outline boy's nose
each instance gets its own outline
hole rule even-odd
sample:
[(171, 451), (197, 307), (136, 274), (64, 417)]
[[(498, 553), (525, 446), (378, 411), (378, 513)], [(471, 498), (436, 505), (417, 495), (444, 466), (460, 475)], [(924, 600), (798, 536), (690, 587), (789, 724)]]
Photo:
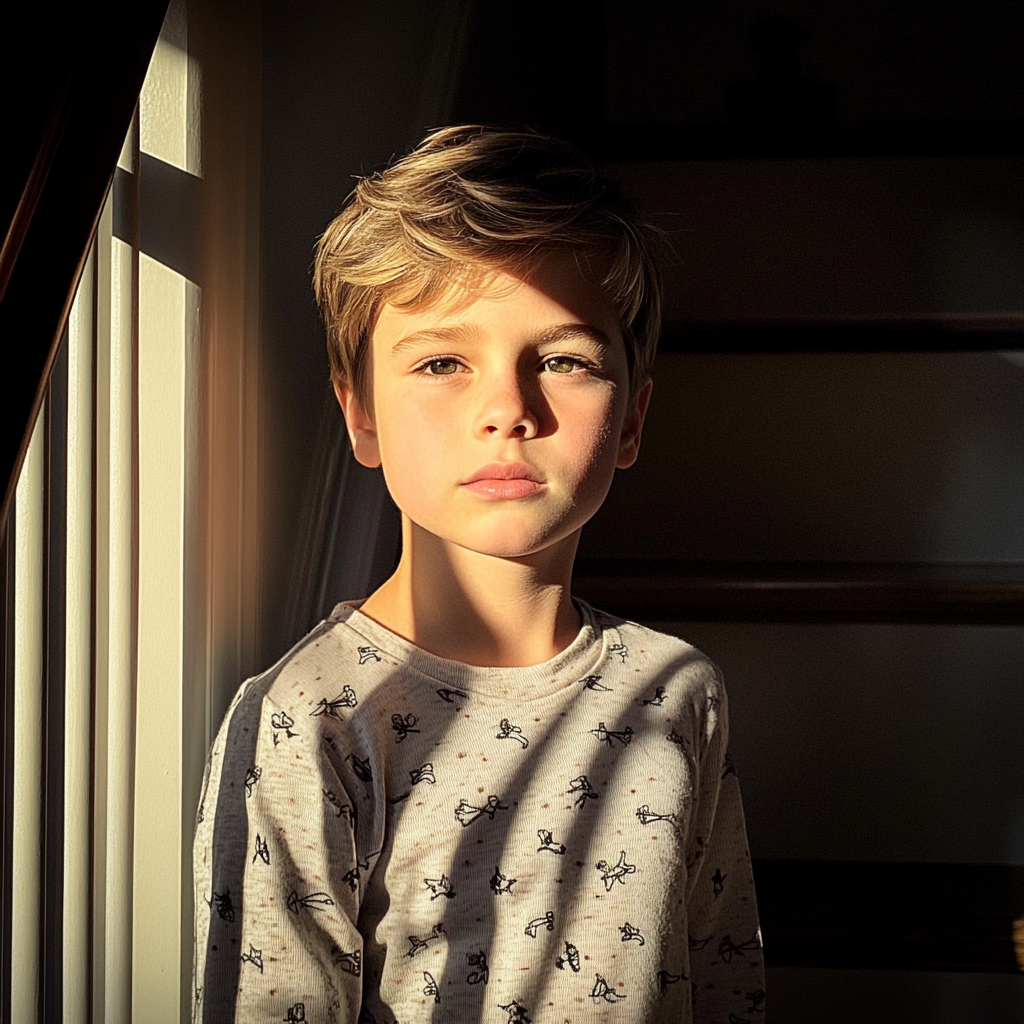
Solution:
[(539, 425), (537, 415), (521, 381), (517, 379), (504, 381), (489, 394), (482, 410), (481, 423), (485, 434), (528, 439), (533, 437), (538, 433)]

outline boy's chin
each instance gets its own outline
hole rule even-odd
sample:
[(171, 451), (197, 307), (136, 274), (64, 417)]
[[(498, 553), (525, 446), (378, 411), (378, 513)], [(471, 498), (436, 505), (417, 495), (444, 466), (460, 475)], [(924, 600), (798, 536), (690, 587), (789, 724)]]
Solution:
[(450, 546), (494, 558), (509, 560), (527, 559), (545, 555), (557, 558), (562, 550), (568, 548), (570, 559), (574, 553), (581, 524), (566, 522), (552, 517), (547, 521), (542, 520), (526, 521), (498, 521), (467, 523), (440, 522), (426, 523), (412, 521), (415, 530), (424, 540), (431, 537), (430, 547), (439, 542), (442, 548)]
[[(570, 540), (570, 535), (560, 534), (553, 537), (547, 536), (507, 534), (495, 536), (451, 538), (452, 542), (475, 553), (501, 559), (516, 560), (554, 554)], [(575, 549), (574, 541), (571, 548)]]

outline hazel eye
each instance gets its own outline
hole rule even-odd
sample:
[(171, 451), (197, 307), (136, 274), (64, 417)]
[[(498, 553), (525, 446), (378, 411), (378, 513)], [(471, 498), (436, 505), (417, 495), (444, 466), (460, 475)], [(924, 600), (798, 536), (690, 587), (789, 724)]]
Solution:
[(453, 374), (458, 372), (459, 364), (454, 359), (442, 358), (438, 358), (429, 361), (422, 366), (422, 370), (429, 375), (440, 376)]
[(542, 365), (548, 372), (560, 374), (570, 374), (576, 369), (582, 365), (579, 360), (565, 356), (554, 356), (545, 360)]

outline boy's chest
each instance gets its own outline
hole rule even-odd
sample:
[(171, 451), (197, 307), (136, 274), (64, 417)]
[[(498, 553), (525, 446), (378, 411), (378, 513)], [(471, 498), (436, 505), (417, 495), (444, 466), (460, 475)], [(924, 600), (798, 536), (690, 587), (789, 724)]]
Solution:
[[(613, 701), (588, 693), (559, 707), (452, 698), (452, 705), (433, 714), (429, 704), (381, 710), (379, 724), (395, 737), (384, 750), (381, 766), (385, 812), (379, 859), (369, 881), (360, 928), (372, 940), (367, 966), (379, 972), (382, 994), (400, 1021), (399, 1005), (420, 1006), (426, 971), (450, 1001), (466, 1007), (483, 975), (512, 999), (540, 985), (561, 993), (553, 1003), (582, 999), (589, 1019), (641, 1020), (610, 1009), (633, 992), (632, 1009), (639, 1011), (664, 964), (667, 938), (683, 918), (684, 854), (693, 784), (690, 729), (637, 702)], [(611, 986), (604, 995), (592, 996), (599, 981)]]
[(383, 811), (383, 838), (392, 848), (391, 861), (430, 855), (466, 869), (482, 857), (488, 863), (499, 855), (523, 868), (539, 863), (569, 863), (594, 851), (594, 843), (609, 842), (640, 847), (661, 842), (663, 847), (676, 848), (685, 833), (695, 772), (695, 724), (682, 715), (624, 698), (578, 693), (563, 701), (507, 703), (444, 691), (441, 709), (414, 692), (375, 710), (382, 788), (372, 794), (378, 819)]

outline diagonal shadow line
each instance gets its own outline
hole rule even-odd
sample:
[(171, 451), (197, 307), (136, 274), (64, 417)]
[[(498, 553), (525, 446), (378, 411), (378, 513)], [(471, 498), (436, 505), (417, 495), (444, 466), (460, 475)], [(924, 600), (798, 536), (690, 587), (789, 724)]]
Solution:
[[(517, 771), (506, 788), (508, 794), (523, 792), (544, 751), (558, 739), (573, 717), (571, 712), (533, 748), (534, 753)], [(665, 684), (688, 662), (699, 659), (700, 655), (695, 652), (672, 660), (653, 678), (645, 681), (645, 690)], [(450, 983), (461, 984), (465, 965), (455, 957), (456, 950), (450, 948), (439, 987), (442, 994)], [(592, 826), (587, 817), (578, 814), (566, 840), (566, 848), (575, 849)], [(469, 1019), (482, 1019), (484, 999), (489, 998), (484, 985), (474, 986), (474, 1003), (463, 1008)], [(484, 908), (482, 930), (488, 939), (485, 952), (490, 953), (496, 929), (493, 901)], [(544, 984), (545, 972), (538, 972), (536, 983), (532, 978), (525, 983), (521, 995), (528, 1010), (538, 993), (538, 986)], [(460, 840), (453, 863), (462, 863), (476, 846), (471, 827)], [(503, 854), (509, 847), (509, 831), (517, 819), (510, 815), (499, 824), (497, 820), (490, 828), (497, 828)], [(549, 960), (553, 968), (556, 951), (551, 948), (556, 932), (542, 937), (545, 944), (539, 961)], [(579, 888), (566, 887), (560, 890), (558, 903), (559, 911), (572, 904)], [(626, 721), (635, 711), (634, 704), (629, 703), (615, 721), (616, 730), (632, 722)], [(568, 711), (580, 701), (588, 699), (586, 689), (582, 687), (566, 709)], [(598, 747), (588, 761), (591, 772), (602, 751)], [(613, 620), (611, 629), (623, 624), (623, 620)], [(435, 1012), (435, 1019), (444, 1013), (439, 1006)], [(654, 728), (645, 725), (640, 736)], [(607, 661), (607, 656), (594, 664), (599, 665)], [(458, 950), (459, 956), (464, 955), (465, 950)]]
[[(365, 859), (368, 854), (380, 853), (360, 879), (361, 896), (365, 893), (374, 875), (387, 869), (402, 818), (414, 801), (404, 800), (391, 805), (389, 801), (389, 787), (394, 786), (396, 796), (409, 789), (409, 781), (389, 771), (388, 757), (381, 751), (381, 771), (373, 777), (369, 813), (360, 813), (357, 829), (357, 854)], [(348, 754), (365, 754), (379, 745), (379, 728), (373, 722), (382, 710), (387, 716), (397, 708), (395, 692), (409, 689), (409, 675), (400, 662), (397, 669), (376, 684), (369, 696), (360, 700), (348, 719), (348, 738), (353, 748), (345, 752), (345, 763), (334, 765), (338, 775), (351, 794), (365, 789), (365, 784), (356, 779), (347, 759)], [(429, 761), (435, 743), (441, 743), (458, 721), (459, 708), (447, 705), (440, 707), (431, 708), (436, 725), (427, 736), (431, 745), (423, 747), (420, 756)], [(381, 880), (382, 907), (375, 909), (372, 921), (367, 915), (366, 901), (362, 899), (357, 927), (364, 940), (364, 962), (366, 945), (373, 941), (372, 930), (391, 914), (390, 894)], [(401, 958), (400, 950), (385, 949), (385, 957)], [(400, 935), (410, 932), (404, 921), (395, 928)], [(373, 994), (374, 1002), (383, 1003), (379, 990)], [(365, 987), (362, 1006), (366, 1007)], [(364, 985), (367, 972), (363, 969)], [(397, 685), (390, 684), (392, 677)]]
[[(563, 729), (568, 728), (568, 718), (558, 719), (556, 727), (550, 730), (539, 743), (531, 744), (532, 754), (525, 758), (505, 788), (507, 794), (523, 792), (545, 752), (560, 736)], [(493, 942), (497, 924), (493, 900), (478, 908), (477, 919), (482, 918), (479, 936), (491, 970), (495, 967), (492, 960)], [(465, 965), (456, 958), (464, 956), (466, 951), (450, 949), (440, 986), (443, 993), (449, 984), (460, 984), (464, 982), (463, 971)], [(498, 846), (502, 855), (509, 851), (509, 833), (516, 820), (516, 816), (510, 815), (503, 820), (497, 820), (491, 825), (490, 840)], [(487, 985), (478, 985), (469, 993), (470, 1005), (463, 1004), (464, 1012), (469, 1012), (469, 1019), (482, 1019), (484, 999), (488, 998)], [(458, 864), (475, 854), (476, 837), (471, 825), (460, 838), (453, 863)], [(503, 859), (499, 854), (498, 864)]]
[[(645, 680), (644, 691), (652, 691), (658, 686), (667, 685), (676, 674), (687, 664), (701, 659), (700, 655), (695, 651), (673, 659), (650, 680)], [(661, 728), (652, 723), (646, 724), (641, 728), (629, 718), (636, 713), (636, 703), (633, 701), (625, 706), (615, 725), (617, 730), (628, 724), (634, 727), (634, 743)], [(587, 821), (581, 816), (577, 816), (574, 826), (568, 834), (566, 845), (584, 843)], [(545, 954), (553, 965), (556, 953), (550, 947), (554, 938), (553, 933), (548, 939)], [(543, 992), (538, 992), (536, 986), (532, 986), (528, 995), (538, 1006), (537, 997), (543, 998)], [(550, 971), (539, 973), (539, 984), (543, 986), (552, 975)], [(560, 902), (564, 906), (573, 902), (574, 893), (570, 891), (568, 895), (562, 898)], [(582, 689), (575, 700), (585, 700), (587, 691)], [(601, 754), (598, 748), (591, 763)], [(621, 619), (617, 625), (623, 624)]]
[[(683, 655), (672, 659), (655, 675), (644, 682), (644, 692), (652, 692), (659, 686), (667, 686), (674, 677), (689, 663), (703, 660), (702, 656), (695, 649)], [(660, 724), (648, 723), (639, 728), (635, 721), (629, 721), (630, 715), (636, 714), (637, 706), (635, 699), (623, 709), (622, 714), (617, 718), (615, 727), (617, 730), (628, 724), (634, 727), (634, 742), (640, 741), (662, 728)], [(577, 816), (573, 828), (569, 831), (566, 845), (580, 843), (584, 841), (587, 821), (581, 816)], [(562, 951), (548, 948), (544, 952), (553, 965), (556, 954)], [(541, 984), (553, 976), (549, 971), (540, 975)], [(563, 905), (571, 903), (573, 894), (561, 900)], [(531, 991), (531, 997), (535, 999), (539, 995), (543, 1000), (543, 990), (539, 993)], [(576, 699), (585, 699), (586, 690), (582, 690)], [(551, 946), (554, 935), (548, 938), (547, 946)], [(688, 752), (688, 757), (695, 757), (694, 752)], [(618, 625), (623, 624), (623, 620), (619, 620)], [(641, 697), (639, 693), (634, 698)]]

